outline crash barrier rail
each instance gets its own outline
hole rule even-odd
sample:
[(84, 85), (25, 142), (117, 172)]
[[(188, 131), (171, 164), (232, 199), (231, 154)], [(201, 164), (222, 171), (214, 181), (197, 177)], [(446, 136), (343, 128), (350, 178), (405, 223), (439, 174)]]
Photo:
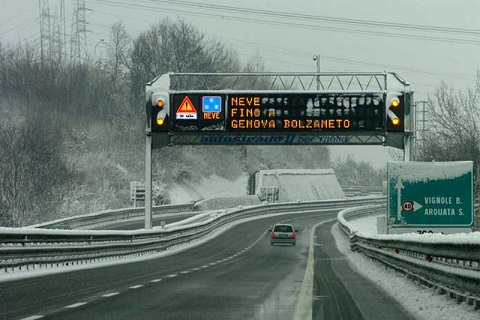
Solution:
[[(54, 228), (58, 226), (65, 226), (66, 224), (73, 229), (91, 228), (110, 223), (112, 223), (144, 217), (144, 207), (138, 207), (136, 208), (127, 208), (112, 210), (107, 210), (100, 212), (87, 214), (79, 216), (69, 217), (41, 223), (33, 225), (30, 227), (43, 228)], [(170, 205), (154, 206), (152, 209), (152, 213), (153, 217), (165, 214), (184, 212), (193, 212), (201, 210), (197, 203), (191, 202), (192, 203)], [(355, 187), (344, 187), (350, 190), (360, 190), (361, 192), (352, 193), (349, 197), (359, 193), (364, 194), (379, 193), (375, 191), (380, 187), (373, 186), (359, 187), (353, 186)]]
[[(111, 223), (143, 217), (145, 212), (143, 207), (139, 207), (135, 208), (127, 208), (114, 210), (110, 210), (101, 212), (78, 216), (60, 219), (30, 226), (37, 228), (54, 228), (57, 226), (68, 224), (72, 229), (83, 228), (90, 228), (108, 223)], [(152, 212), (153, 216), (156, 216), (164, 214), (184, 212), (194, 212), (194, 203), (170, 205), (156, 206), (152, 208)]]
[(343, 186), (341, 187), (346, 197), (347, 196), (367, 195), (371, 194), (376, 195), (374, 194), (381, 195), (384, 191), (382, 186)]
[(156, 228), (149, 230), (119, 231), (107, 230), (72, 230), (28, 229), (0, 228), (0, 271), (9, 272), (25, 269), (84, 264), (101, 260), (134, 256), (160, 252), (181, 244), (206, 236), (214, 230), (229, 223), (242, 219), (262, 215), (315, 211), (333, 209), (338, 209), (375, 203), (385, 203), (385, 197), (370, 198), (289, 203), (265, 204), (213, 213), (211, 218), (201, 222), (169, 228)]
[(370, 215), (385, 214), (386, 205), (376, 205), (357, 208), (350, 208), (340, 211), (338, 215), (339, 227), (350, 240), (352, 251), (359, 251), (372, 258), (381, 262), (387, 266), (403, 273), (425, 285), (436, 289), (441, 294), (447, 293), (459, 303), (465, 301), (476, 309), (480, 309), (480, 243), (477, 237), (463, 237), (452, 241), (451, 236), (442, 237), (437, 235), (373, 235), (361, 233), (348, 221), (353, 219)]

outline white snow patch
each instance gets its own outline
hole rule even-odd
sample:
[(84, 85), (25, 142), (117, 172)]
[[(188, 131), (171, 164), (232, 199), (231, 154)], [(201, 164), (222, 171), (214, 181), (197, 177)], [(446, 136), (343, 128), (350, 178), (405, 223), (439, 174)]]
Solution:
[(468, 233), (446, 234), (437, 233), (431, 234), (427, 233), (423, 234), (413, 233), (399, 234), (379, 235), (371, 234), (360, 232), (361, 235), (372, 239), (389, 240), (399, 240), (407, 242), (409, 241), (416, 242), (428, 243), (443, 244), (473, 244), (480, 245), (480, 232), (476, 232)]
[(348, 259), (352, 268), (379, 286), (395, 299), (416, 318), (420, 320), (479, 320), (479, 313), (473, 310), (473, 306), (461, 305), (457, 305), (455, 300), (448, 297), (448, 295), (439, 295), (433, 290), (415, 283), (408, 279), (403, 274), (388, 270), (381, 264), (376, 262), (360, 253), (351, 251), (349, 242), (339, 228), (338, 224), (334, 224), (331, 230), (338, 248)]
[(231, 197), (247, 195), (248, 175), (244, 174), (234, 181), (231, 181), (215, 175), (205, 178), (199, 183), (178, 184), (174, 185), (170, 192), (171, 204), (183, 203), (187, 203), (192, 201), (196, 201), (204, 199), (220, 197)]
[(399, 177), (402, 181), (415, 182), (438, 180), (454, 179), (472, 172), (473, 168), (473, 161), (442, 162), (412, 162), (390, 161), (387, 164), (388, 175), (391, 177)]
[(355, 228), (355, 229), (362, 233), (375, 234), (377, 234), (377, 217), (379, 216), (368, 216), (360, 218), (359, 218), (347, 221)]

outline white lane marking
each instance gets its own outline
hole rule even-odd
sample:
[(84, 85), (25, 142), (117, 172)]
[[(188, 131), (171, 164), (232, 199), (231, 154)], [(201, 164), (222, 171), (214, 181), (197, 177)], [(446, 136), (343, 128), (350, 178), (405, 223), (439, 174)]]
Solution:
[(23, 320), (33, 320), (40, 319), (44, 317), (43, 315), (34, 315), (26, 318), (20, 319)]
[(187, 274), (191, 272), (187, 270), (188, 271), (182, 271), (181, 274)]
[(204, 265), (204, 266), (201, 267), (203, 268), (208, 268), (208, 265)]
[(197, 271), (201, 269), (199, 268), (195, 268), (191, 269), (193, 271)]
[(216, 264), (217, 263), (213, 262), (208, 265), (211, 265), (212, 266)]
[(87, 302), (78, 302), (80, 303), (76, 303), (65, 307), (66, 308), (70, 308), (70, 309), (79, 307), (87, 304)]
[(120, 294), (118, 292), (115, 292), (111, 293), (102, 295), (102, 297), (110, 297)]
[(162, 281), (162, 279), (155, 279), (150, 281), (152, 283), (154, 283)]
[(145, 285), (135, 285), (128, 288), (132, 289), (137, 289), (142, 287)]
[(306, 268), (298, 299), (294, 316), (294, 320), (312, 319), (312, 302), (313, 290), (314, 268), (314, 246), (315, 232), (316, 228), (324, 224), (338, 219), (335, 218), (318, 223), (312, 227), (310, 234), (310, 238), (308, 256)]
[(167, 276), (168, 278), (172, 278), (177, 276), (177, 274), (172, 274)]

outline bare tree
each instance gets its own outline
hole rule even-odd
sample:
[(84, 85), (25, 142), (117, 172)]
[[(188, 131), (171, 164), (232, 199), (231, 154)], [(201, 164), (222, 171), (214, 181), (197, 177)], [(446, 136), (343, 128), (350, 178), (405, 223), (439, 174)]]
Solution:
[(480, 71), (477, 75), (477, 84), (475, 88), (467, 90), (463, 92), (457, 92), (450, 86), (444, 83), (436, 90), (434, 96), (429, 101), (431, 117), (429, 132), (426, 136), (425, 150), (421, 150), (423, 158), (427, 161), (435, 160), (438, 161), (451, 161), (470, 160), (474, 162), (475, 182), (477, 193), (476, 199), (480, 199), (479, 185), (480, 161)]
[(8, 101), (3, 100), (0, 104), (0, 110), (3, 116), (0, 122), (0, 180), (0, 205), (3, 209), (0, 218), (1, 225), (18, 227), (47, 218), (55, 206), (55, 202), (60, 198), (58, 193), (68, 176), (66, 167), (61, 156), (62, 138), (58, 127), (53, 119), (39, 111), (35, 113), (24, 112), (19, 102)]
[[(171, 72), (231, 72), (239, 70), (239, 64), (236, 56), (233, 51), (229, 49), (219, 42), (206, 37), (203, 33), (184, 21), (172, 22), (166, 18), (134, 40), (130, 58), (131, 62), (130, 69), (132, 92), (136, 104), (143, 103), (143, 96), (145, 83), (164, 73)], [(197, 79), (191, 76), (188, 80), (190, 86), (205, 86), (205, 78)]]
[(125, 24), (122, 21), (115, 23), (111, 26), (109, 35), (108, 36), (107, 48), (108, 62), (110, 71), (111, 81), (115, 83), (116, 79), (120, 76), (120, 74), (126, 71), (125, 67), (127, 63), (128, 53), (131, 40), (129, 35), (126, 30)]

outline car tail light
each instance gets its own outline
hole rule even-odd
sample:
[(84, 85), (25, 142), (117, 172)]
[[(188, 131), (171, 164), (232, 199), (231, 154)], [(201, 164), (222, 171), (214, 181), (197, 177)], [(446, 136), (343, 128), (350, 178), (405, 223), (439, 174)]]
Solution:
[(274, 232), (273, 234), (272, 232), (271, 237), (272, 239), (276, 237)]
[(297, 238), (296, 237), (295, 233), (292, 233), (291, 238), (293, 239)]

